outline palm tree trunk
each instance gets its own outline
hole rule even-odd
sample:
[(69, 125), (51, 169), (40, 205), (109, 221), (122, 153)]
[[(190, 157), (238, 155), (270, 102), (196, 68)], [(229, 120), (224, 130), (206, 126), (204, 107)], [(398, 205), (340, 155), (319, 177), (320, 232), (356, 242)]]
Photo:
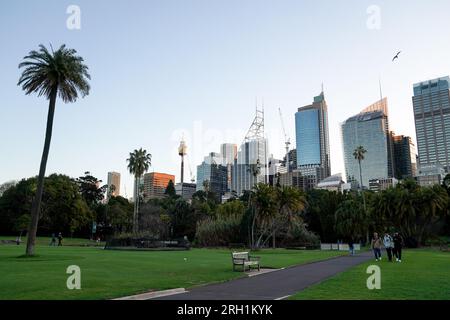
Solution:
[(275, 249), (276, 247), (276, 232), (275, 223), (275, 219), (273, 219), (272, 222), (273, 233), (272, 234), (272, 248)]
[(34, 255), (35, 247), (36, 236), (40, 213), (42, 196), (43, 192), (45, 174), (46, 168), (49, 152), (52, 134), (52, 130), (54, 117), (58, 86), (52, 89), (51, 95), (49, 103), (49, 107), (44, 147), (42, 156), (37, 184), (37, 190), (36, 195), (33, 201), (31, 212), (31, 219), (28, 231), (26, 251), (26, 255), (30, 256)]
[[(358, 160), (359, 164), (360, 178), (360, 190), (362, 194), (363, 201), (364, 215), (367, 216), (366, 204), (364, 190), (363, 191), (363, 186), (362, 173), (361, 160)], [(369, 240), (369, 231), (367, 227), (366, 237), (366, 241), (368, 244)]]
[(136, 218), (135, 222), (136, 228), (136, 233), (140, 232), (139, 231), (139, 220), (140, 202), (140, 181), (141, 177), (139, 176), (137, 180), (137, 201)]
[(136, 226), (137, 207), (138, 203), (137, 190), (137, 177), (135, 177), (134, 194), (134, 204), (133, 221), (133, 234), (137, 235), (136, 234), (137, 232), (136, 228), (137, 224)]

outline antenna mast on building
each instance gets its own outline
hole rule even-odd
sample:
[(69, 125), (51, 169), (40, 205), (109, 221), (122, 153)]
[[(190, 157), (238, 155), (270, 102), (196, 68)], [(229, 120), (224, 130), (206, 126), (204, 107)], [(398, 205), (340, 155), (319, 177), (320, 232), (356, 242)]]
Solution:
[[(284, 136), (284, 139), (286, 151), (286, 164), (287, 172), (290, 172), (290, 165), (289, 154), (290, 144), (290, 139), (287, 134), (286, 132), (282, 114), (281, 108), (279, 108), (279, 112), (282, 128)], [(323, 90), (323, 87), (322, 88)]]
[[(253, 141), (257, 141), (257, 156), (256, 163), (252, 165), (259, 166), (263, 160), (259, 158), (261, 154), (260, 151), (261, 146), (260, 145), (262, 141), (264, 144), (264, 166), (267, 166), (267, 148), (265, 140), (264, 117), (264, 107), (261, 110), (256, 107), (256, 112), (255, 117), (244, 139), (244, 141), (241, 145), (247, 142)], [(267, 184), (267, 176), (268, 175), (264, 174), (264, 179)]]

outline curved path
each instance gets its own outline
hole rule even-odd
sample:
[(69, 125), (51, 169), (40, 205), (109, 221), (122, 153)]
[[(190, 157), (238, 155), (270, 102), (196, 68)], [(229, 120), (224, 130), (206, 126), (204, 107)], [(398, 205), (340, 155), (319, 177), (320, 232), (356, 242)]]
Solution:
[(343, 256), (326, 260), (296, 266), (264, 274), (229, 281), (222, 283), (196, 287), (184, 293), (158, 298), (158, 300), (270, 300), (283, 299), (300, 291), (312, 285), (323, 281), (337, 274), (356, 266), (373, 258), (371, 252), (364, 252), (354, 256)]

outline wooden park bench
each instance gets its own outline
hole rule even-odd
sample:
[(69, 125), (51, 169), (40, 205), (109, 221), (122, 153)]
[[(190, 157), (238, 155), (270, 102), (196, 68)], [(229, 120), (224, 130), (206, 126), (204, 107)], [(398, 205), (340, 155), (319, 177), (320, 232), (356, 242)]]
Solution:
[(260, 257), (254, 257), (249, 255), (249, 252), (232, 252), (232, 256), (233, 270), (234, 272), (236, 270), (235, 266), (242, 266), (244, 273), (248, 267), (249, 272), (252, 267), (254, 268), (258, 268), (258, 271), (260, 271)]

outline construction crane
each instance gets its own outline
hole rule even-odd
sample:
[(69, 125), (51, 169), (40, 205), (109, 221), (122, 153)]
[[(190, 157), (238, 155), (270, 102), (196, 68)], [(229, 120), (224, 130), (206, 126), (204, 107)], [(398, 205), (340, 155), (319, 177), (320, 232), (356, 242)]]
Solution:
[(286, 167), (288, 172), (290, 172), (289, 152), (290, 146), (290, 139), (287, 134), (285, 128), (282, 113), (281, 108), (279, 108), (279, 112), (281, 123), (282, 128), (284, 136), (284, 140), (286, 151)]
[(195, 176), (193, 174), (189, 159), (189, 157), (187, 157), (187, 162), (190, 174), (190, 176), (191, 180), (190, 178), (191, 183), (195, 183)]

